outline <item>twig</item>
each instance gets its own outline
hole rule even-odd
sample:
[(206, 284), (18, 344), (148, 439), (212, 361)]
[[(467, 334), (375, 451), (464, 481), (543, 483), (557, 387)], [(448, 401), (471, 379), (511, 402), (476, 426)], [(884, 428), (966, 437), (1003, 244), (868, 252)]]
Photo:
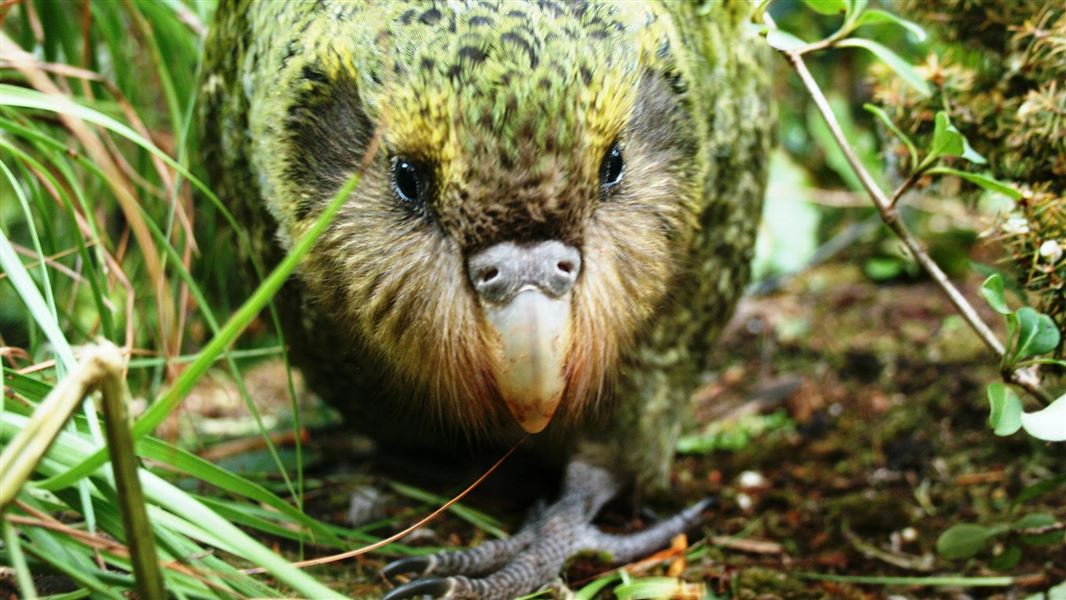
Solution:
[(868, 558), (876, 559), (903, 569), (925, 572), (930, 572), (934, 570), (934, 560), (931, 555), (915, 556), (900, 553), (888, 552), (864, 541), (852, 531), (845, 521), (842, 530), (843, 535), (855, 549)]
[(1015, 530), (1015, 533), (1026, 536), (1036, 536), (1058, 531), (1066, 530), (1066, 520), (1057, 522), (1042, 526), (1024, 528)]
[[(992, 330), (981, 318), (974, 307), (950, 280), (940, 267), (928, 254), (922, 244), (900, 218), (894, 202), (913, 184), (912, 177), (905, 181), (891, 198), (887, 197), (858, 158), (843, 132), (822, 90), (809, 71), (802, 57), (803, 53), (832, 46), (828, 39), (823, 44), (815, 43), (790, 51), (782, 51), (800, 78), (849, 164), (870, 196), (884, 221), (904, 244), (918, 263), (947, 296), (956, 309), (982, 341), (994, 352), (1001, 357), (1006, 353), (1003, 345)], [(1006, 380), (1021, 387), (1045, 404), (1050, 404), (1051, 398), (1039, 386), (1039, 380), (1030, 372), (1022, 369), (1003, 374)], [(766, 23), (773, 28), (772, 20)]]
[[(75, 247), (43, 258), (44, 264), (65, 275), (75, 281), (82, 281), (83, 279), (78, 273), (67, 267), (58, 261), (62, 258), (70, 254), (78, 252), (79, 248)], [(36, 251), (12, 242), (12, 246), (18, 254), (31, 258), (37, 257)], [(32, 268), (39, 267), (43, 261), (37, 260), (27, 264), (27, 268)], [(0, 280), (7, 278), (7, 273), (0, 273)]]
[(771, 541), (746, 538), (742, 538), (731, 536), (715, 536), (711, 538), (712, 545), (754, 554), (771, 554), (776, 555), (785, 553), (781, 544)]
[[(213, 462), (217, 462), (231, 456), (265, 448), (267, 444), (262, 435), (256, 435), (220, 443), (212, 446), (206, 450), (199, 453), (200, 457)], [(308, 431), (304, 429), (298, 433), (290, 430), (271, 432), (268, 437), (276, 445), (288, 445), (294, 443), (298, 436), (303, 442), (308, 439)]]
[(917, 182), (921, 175), (921, 171), (917, 171), (912, 174), (896, 189), (889, 201), (889, 206), (894, 210), (902, 196)]
[(671, 567), (675, 564), (686, 565), (686, 554), (694, 547), (689, 545), (686, 534), (680, 534), (672, 538), (670, 547), (637, 561), (622, 566), (618, 569), (633, 575), (638, 575), (664, 563), (670, 563)]

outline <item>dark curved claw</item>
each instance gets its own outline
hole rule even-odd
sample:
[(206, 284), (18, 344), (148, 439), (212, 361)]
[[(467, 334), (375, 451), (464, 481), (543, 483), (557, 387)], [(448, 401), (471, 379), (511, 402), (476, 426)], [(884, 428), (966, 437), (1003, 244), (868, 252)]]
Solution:
[(451, 598), (456, 582), (450, 578), (430, 577), (409, 582), (394, 589), (384, 596), (381, 600), (399, 600), (413, 598), (421, 598), (426, 595), (439, 599)]
[(408, 557), (396, 560), (388, 564), (382, 569), (381, 574), (390, 582), (395, 583), (398, 576), (403, 575), (409, 575), (415, 577), (422, 577), (431, 573), (435, 567), (436, 561), (432, 555), (418, 556)]
[(693, 505), (693, 509), (698, 508), (698, 512), (701, 513), (709, 509), (718, 505), (718, 496), (706, 496), (695, 504)]
[[(717, 496), (707, 496), (683, 510), (683, 514), (692, 517), (699, 516), (706, 511), (718, 505), (718, 500)], [(664, 517), (648, 507), (640, 507), (639, 514), (649, 523), (657, 523), (663, 521)]]

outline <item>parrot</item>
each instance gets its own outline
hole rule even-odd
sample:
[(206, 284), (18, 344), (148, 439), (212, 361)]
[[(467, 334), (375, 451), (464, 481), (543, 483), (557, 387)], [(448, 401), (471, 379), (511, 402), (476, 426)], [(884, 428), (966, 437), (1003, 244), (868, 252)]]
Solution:
[(767, 48), (751, 21), (754, 4), (745, 0), (668, 1), (528, 0), (370, 1), (220, 0), (206, 39), (198, 98), (202, 157), (210, 182), (250, 241), (248, 254), (270, 268), (303, 236), (342, 187), (357, 173), (361, 179), (276, 298), (289, 352), (314, 392), (382, 446), (435, 454), (508, 447), (527, 437), (525, 451), (558, 468), (563, 481), (558, 500), (543, 507), (513, 536), (460, 550), (402, 559), (384, 567), (387, 579), (402, 582), (385, 597), (514, 598), (556, 580), (569, 557), (591, 551), (620, 564), (650, 554), (702, 520), (706, 500), (630, 535), (607, 534), (592, 524), (602, 506), (625, 489), (665, 490), (677, 439), (690, 414), (691, 393), (714, 367), (709, 357), (748, 280), (774, 135)]

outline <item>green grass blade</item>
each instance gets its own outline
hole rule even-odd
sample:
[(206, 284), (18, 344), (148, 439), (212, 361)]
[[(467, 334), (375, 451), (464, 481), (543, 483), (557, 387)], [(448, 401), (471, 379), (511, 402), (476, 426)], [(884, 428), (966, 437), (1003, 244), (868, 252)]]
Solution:
[(56, 571), (69, 577), (80, 585), (91, 590), (102, 597), (114, 600), (125, 600), (122, 595), (110, 587), (98, 576), (102, 573), (83, 557), (79, 560), (75, 559), (71, 552), (60, 544), (52, 533), (39, 530), (30, 531), (32, 543), (25, 546), (27, 552)]
[[(353, 177), (342, 187), (303, 237), (295, 244), (290, 252), (260, 285), (255, 292), (230, 318), (215, 337), (204, 348), (199, 358), (186, 369), (164, 396), (155, 402), (134, 424), (134, 436), (140, 438), (154, 430), (189, 392), (211, 364), (234, 341), (253, 319), (266, 305), (314, 244), (359, 182), (359, 177)], [(60, 476), (39, 484), (49, 489), (66, 486), (96, 470), (106, 462), (106, 453), (102, 449)]]
[(891, 586), (955, 587), (1006, 587), (1014, 585), (1014, 578), (1009, 576), (1001, 577), (932, 576), (858, 576), (832, 575), (813, 573), (795, 573), (799, 577), (814, 580), (845, 583)]
[(53, 321), (58, 322), (58, 314), (56, 310), (55, 300), (50, 278), (48, 274), (46, 257), (41, 245), (32, 211), (25, 195), (14, 175), (4, 162), (0, 160), (0, 168), (14, 190), (22, 208), (26, 225), (38, 259), (40, 272), (40, 282), (44, 292), (44, 298)]
[[(497, 538), (502, 539), (509, 537), (508, 533), (501, 528), (501, 523), (496, 519), (480, 511), (455, 503), (450, 506), (448, 510), (460, 518), (477, 527)], [(393, 481), (389, 484), (394, 490), (404, 496), (435, 505), (442, 505), (450, 499), (433, 494), (412, 486)]]
[(185, 450), (172, 446), (154, 438), (147, 437), (138, 443), (138, 454), (146, 458), (160, 462), (229, 493), (272, 507), (280, 513), (319, 535), (325, 539), (319, 540), (339, 547), (343, 545), (337, 537), (319, 522), (305, 514), (262, 486), (203, 459)]
[[(290, 495), (297, 496), (296, 491), (265, 425), (259, 411), (246, 386), (240, 371), (228, 348), (221, 352), (228, 365), (236, 383), (240, 394), (251, 415), (280, 474), (289, 490)], [(180, 256), (157, 226), (146, 216), (145, 223), (173, 263), (174, 267), (194, 298), (212, 334), (218, 337), (220, 329), (208, 302), (195, 280), (184, 266)]]
[[(249, 560), (261, 566), (276, 578), (308, 597), (317, 598), (342, 598), (276, 554), (180, 489), (149, 471), (141, 470), (140, 479), (146, 495), (151, 502), (149, 513), (153, 522), (174, 525), (174, 517), (179, 518), (187, 531), (195, 531), (198, 536), (212, 545)], [(64, 432), (59, 434), (49, 454), (52, 459), (71, 465), (78, 457), (92, 452), (92, 445), (80, 435)], [(27, 418), (9, 413), (3, 416), (17, 429), (25, 427), (28, 422)], [(94, 478), (113, 488), (114, 484), (110, 472), (100, 469)]]
[(222, 517), (161, 478), (146, 472), (142, 477), (146, 489), (157, 503), (215, 536), (220, 546), (229, 546), (235, 549), (237, 554), (261, 566), (275, 577), (311, 598), (342, 598), (345, 597), (325, 587), (303, 571), (290, 565), (288, 561), (274, 553)]
[(47, 302), (33, 281), (4, 232), (0, 229), (0, 266), (8, 276), (9, 281), (37, 324), (42, 330), (54, 348), (58, 359), (68, 369), (73, 368), (75, 362), (72, 349), (50, 310)]
[(15, 530), (4, 516), (0, 516), (0, 527), (2, 527), (3, 539), (11, 564), (14, 569), (18, 588), (23, 598), (31, 599), (37, 597), (37, 593), (22, 551), (21, 543)]
[(143, 148), (163, 161), (187, 179), (217, 205), (222, 206), (221, 200), (198, 178), (194, 176), (191, 172), (162, 150), (128, 126), (105, 114), (63, 96), (55, 96), (8, 84), (0, 84), (0, 94), (4, 99), (4, 103), (9, 106), (42, 110), (71, 115), (89, 123), (103, 127)]
[[(64, 185), (46, 166), (29, 154), (0, 139), (0, 147), (10, 152), (17, 158), (22, 161), (50, 183), (62, 200), (69, 220), (74, 223), (74, 205), (66, 191), (68, 187), (80, 195), (82, 189), (76, 182), (65, 161), (53, 161), (52, 163), (65, 178), (68, 185)], [(105, 338), (114, 340), (113, 322), (111, 312), (103, 301), (104, 293), (101, 287), (97, 261), (92, 258), (81, 235), (74, 235), (79, 254), (83, 259), (86, 271), (84, 278), (88, 281), (101, 323), (102, 332)], [(0, 127), (3, 127), (6, 120), (0, 119)], [(48, 154), (55, 154), (44, 150)]]

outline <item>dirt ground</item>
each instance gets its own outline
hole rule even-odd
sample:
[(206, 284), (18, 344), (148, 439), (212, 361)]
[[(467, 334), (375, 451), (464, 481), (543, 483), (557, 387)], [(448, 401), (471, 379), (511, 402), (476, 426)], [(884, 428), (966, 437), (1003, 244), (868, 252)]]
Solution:
[[(622, 499), (609, 505), (598, 522), (606, 530), (621, 532), (642, 528), (657, 514), (665, 515), (710, 494), (718, 500), (702, 528), (689, 535), (684, 551), (667, 552), (633, 567), (635, 575), (681, 575), (689, 582), (705, 582), (712, 593), (745, 599), (814, 598), (1021, 598), (1066, 581), (1066, 544), (1061, 536), (1050, 546), (1027, 546), (1007, 536), (973, 559), (948, 561), (936, 556), (936, 538), (954, 523), (1008, 523), (1027, 513), (1042, 512), (1066, 520), (1063, 486), (1014, 507), (1012, 503), (1027, 486), (1066, 471), (1066, 452), (1017, 435), (999, 439), (988, 430), (984, 385), (996, 378), (996, 363), (934, 287), (927, 282), (875, 285), (847, 265), (834, 264), (806, 274), (772, 296), (745, 300), (718, 349), (720, 369), (694, 395), (696, 411), (690, 434), (706, 433), (704, 422), (718, 420), (723, 432), (750, 430), (751, 436), (728, 437), (714, 450), (678, 456), (669, 499)], [(306, 457), (309, 510), (326, 521), (343, 522), (350, 511), (349, 495), (359, 491), (361, 520), (388, 519), (373, 535), (383, 536), (403, 528), (436, 506), (429, 500), (417, 500), (397, 482), (446, 498), (460, 491), (489, 465), (479, 464), (448, 468), (421, 460), (382, 456), (342, 431), (312, 428)], [(555, 494), (557, 475), (517, 460), (504, 465), (462, 503), (499, 520), (502, 530), (515, 532), (532, 502)], [(809, 578), (806, 574), (880, 576), (1016, 576), (1014, 587), (930, 587), (830, 582)], [(377, 572), (390, 558), (374, 555), (314, 571), (354, 597), (378, 597), (387, 589)], [(404, 541), (409, 545), (468, 546), (486, 539), (492, 532), (448, 512)], [(612, 567), (584, 557), (571, 562), (564, 578), (575, 590)], [(1022, 550), (1016, 564), (1007, 569), (998, 563), (1009, 562), (1012, 545)], [(979, 281), (966, 285), (971, 297)]]

